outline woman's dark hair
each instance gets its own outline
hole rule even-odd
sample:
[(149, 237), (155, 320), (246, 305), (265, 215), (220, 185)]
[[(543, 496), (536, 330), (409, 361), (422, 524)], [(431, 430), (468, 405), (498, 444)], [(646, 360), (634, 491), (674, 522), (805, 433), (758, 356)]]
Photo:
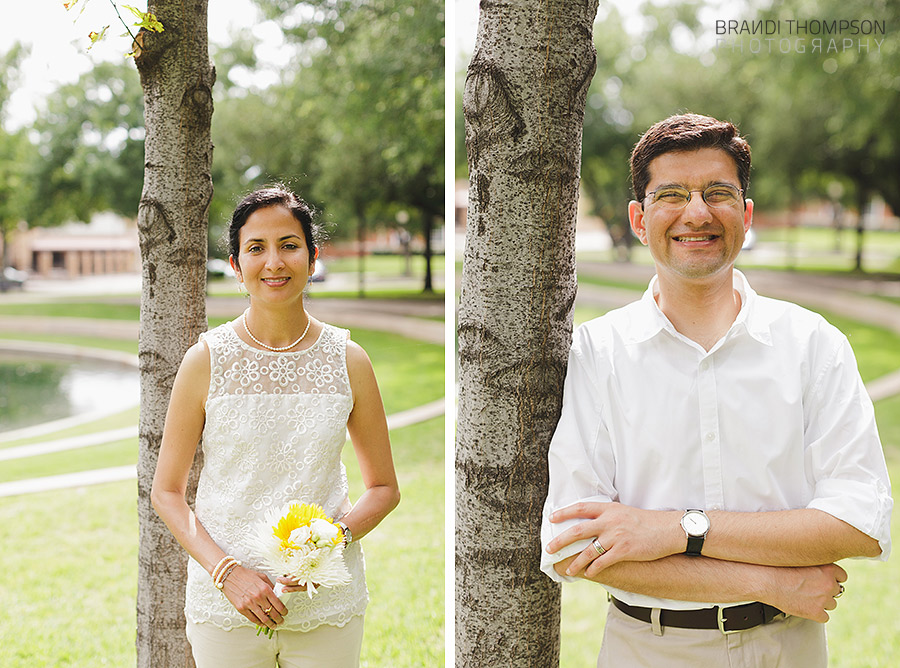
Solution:
[(650, 180), (649, 165), (653, 159), (665, 153), (691, 151), (706, 148), (715, 148), (725, 151), (735, 162), (741, 189), (745, 191), (744, 196), (749, 185), (751, 158), (750, 146), (732, 123), (705, 116), (694, 114), (684, 114), (670, 117), (657, 123), (647, 130), (634, 147), (630, 161), (633, 194), (636, 200), (642, 202)]
[(261, 188), (247, 195), (239, 202), (234, 211), (228, 229), (228, 237), (229, 251), (237, 263), (240, 250), (240, 230), (252, 213), (261, 209), (274, 206), (281, 206), (288, 210), (295, 219), (301, 223), (305, 240), (310, 254), (310, 262), (312, 263), (317, 246), (316, 239), (318, 232), (318, 227), (313, 221), (315, 211), (312, 206), (300, 198), (292, 191), (283, 184), (276, 184)]

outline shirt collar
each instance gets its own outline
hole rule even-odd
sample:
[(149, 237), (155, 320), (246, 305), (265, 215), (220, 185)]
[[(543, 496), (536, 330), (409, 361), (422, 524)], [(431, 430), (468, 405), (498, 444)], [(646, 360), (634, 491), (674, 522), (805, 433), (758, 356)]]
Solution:
[[(738, 328), (742, 328), (753, 338), (766, 345), (772, 345), (771, 325), (772, 317), (761, 307), (757, 293), (752, 289), (743, 273), (735, 269), (733, 273), (733, 284), (741, 298), (741, 308), (727, 335), (732, 335)], [(655, 296), (658, 292), (658, 279), (655, 274), (639, 302), (639, 306), (632, 315), (631, 325), (627, 342), (636, 343), (647, 341), (661, 331), (668, 331), (674, 335), (677, 331), (658, 306)]]

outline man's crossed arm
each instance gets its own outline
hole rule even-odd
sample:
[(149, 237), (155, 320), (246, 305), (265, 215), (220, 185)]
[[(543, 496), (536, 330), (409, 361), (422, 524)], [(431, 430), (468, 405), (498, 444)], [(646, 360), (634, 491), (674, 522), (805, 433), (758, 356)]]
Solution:
[(711, 527), (704, 543), (702, 557), (685, 556), (686, 538), (680, 525), (681, 511), (650, 511), (614, 503), (576, 503), (550, 515), (551, 523), (575, 519), (583, 520), (549, 542), (546, 549), (550, 554), (576, 541), (597, 537), (607, 551), (600, 556), (592, 546), (554, 565), (558, 573), (592, 580), (615, 588), (656, 597), (683, 600), (716, 601), (724, 603), (757, 600), (773, 605), (785, 612), (824, 623), (848, 574), (833, 562), (852, 556), (879, 556), (879, 543), (850, 525), (820, 510), (806, 509), (752, 513), (709, 511)]

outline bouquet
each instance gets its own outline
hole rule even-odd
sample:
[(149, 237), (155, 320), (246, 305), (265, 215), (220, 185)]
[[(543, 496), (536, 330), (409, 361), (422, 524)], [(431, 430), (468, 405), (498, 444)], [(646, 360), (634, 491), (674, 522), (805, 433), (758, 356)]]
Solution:
[[(301, 585), (306, 585), (306, 592), (311, 599), (315, 594), (317, 586), (332, 587), (349, 584), (351, 577), (343, 560), (344, 536), (342, 529), (327, 517), (320, 505), (301, 503), (294, 500), (281, 514), (276, 510), (270, 511), (256, 533), (254, 547), (262, 566), (272, 573), (278, 573), (295, 580)], [(282, 591), (281, 585), (276, 585), (275, 594), (281, 597)]]

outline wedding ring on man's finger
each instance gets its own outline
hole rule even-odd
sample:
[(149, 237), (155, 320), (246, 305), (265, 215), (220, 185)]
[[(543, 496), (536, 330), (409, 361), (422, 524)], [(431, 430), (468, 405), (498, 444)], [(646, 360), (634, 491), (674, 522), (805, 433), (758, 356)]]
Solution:
[(264, 610), (263, 611), (264, 614), (268, 615), (272, 610), (273, 609), (272, 606), (270, 606)]
[(845, 590), (845, 589), (844, 585), (839, 583), (839, 591), (834, 597), (835, 599), (841, 597)]
[(591, 544), (597, 552), (598, 556), (602, 556), (608, 549), (604, 548), (600, 542), (599, 537), (592, 540)]

